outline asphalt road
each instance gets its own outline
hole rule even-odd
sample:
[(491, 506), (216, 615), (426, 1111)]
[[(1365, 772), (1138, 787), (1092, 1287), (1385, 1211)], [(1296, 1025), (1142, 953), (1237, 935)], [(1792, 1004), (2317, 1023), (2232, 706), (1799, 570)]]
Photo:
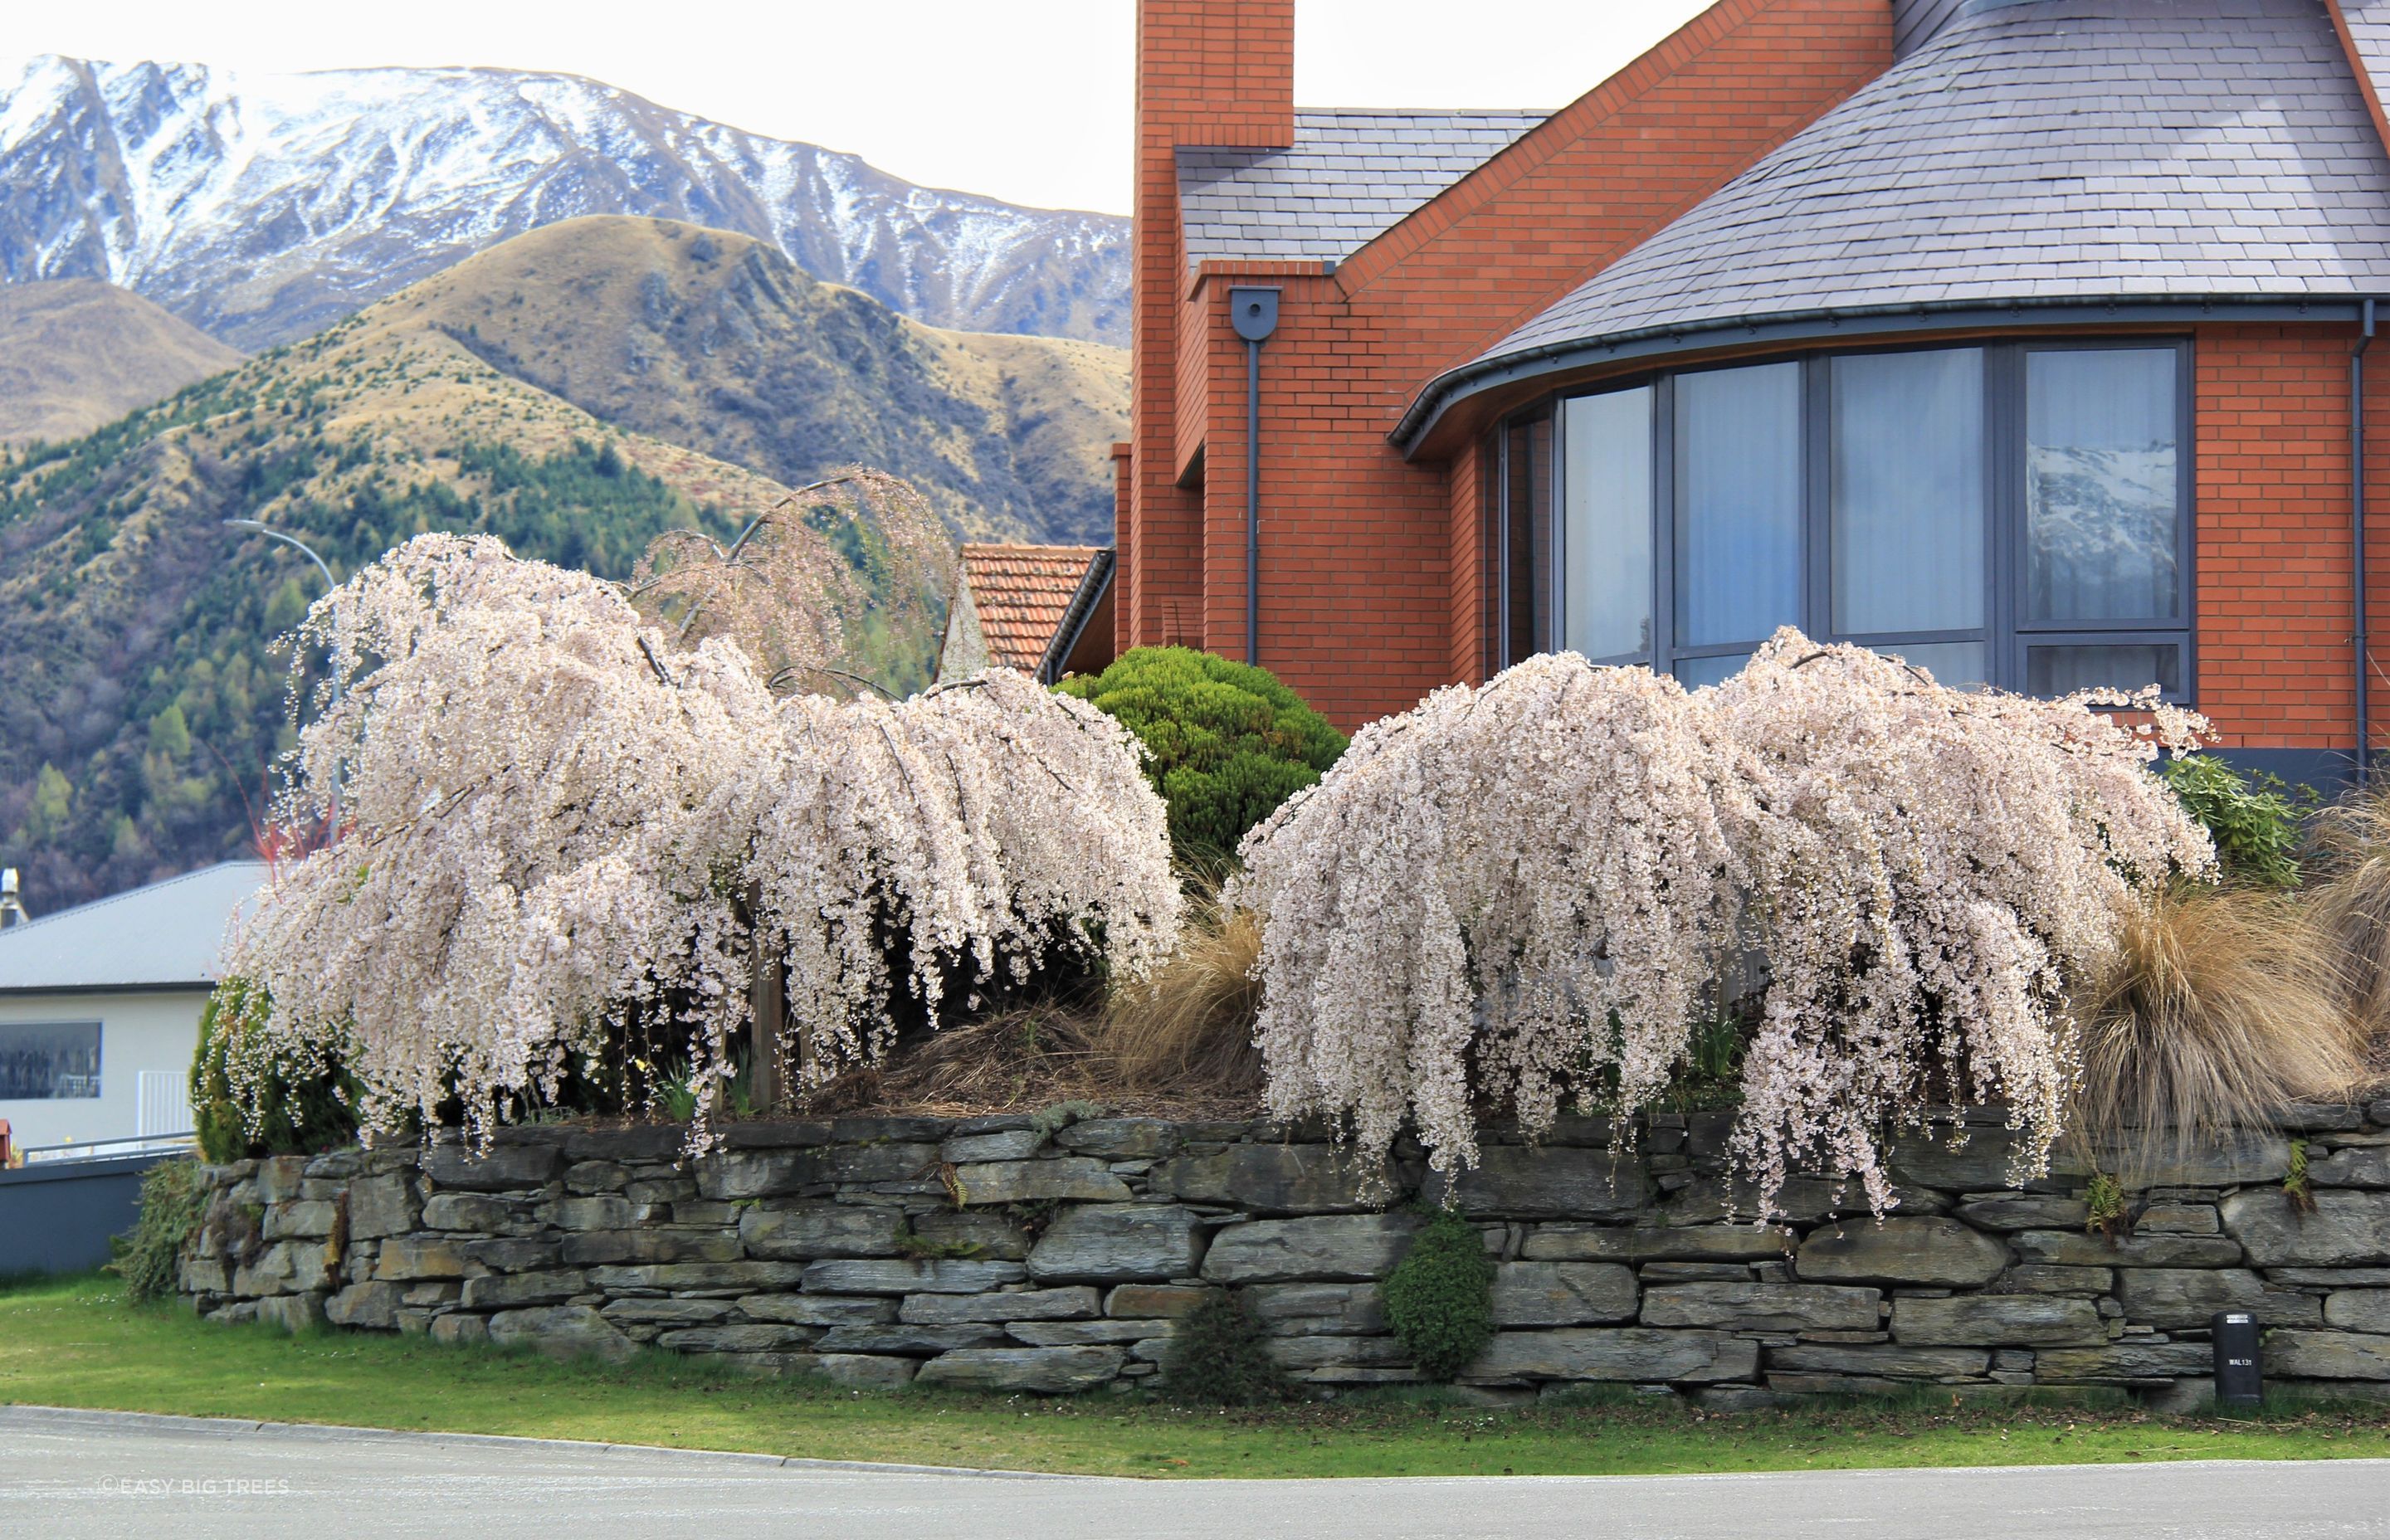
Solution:
[(2317, 1540), (2390, 1536), (2390, 1461), (2251, 1462), (1669, 1477), (1398, 1479), (1340, 1481), (1134, 1481), (855, 1466), (642, 1448), (0, 1407), (0, 1535), (29, 1540), (245, 1540), (280, 1534), (568, 1540), (653, 1535), (689, 1540), (813, 1535), (845, 1540), (939, 1540), (951, 1536), (1035, 1536), (1039, 1540), (1253, 1540), (1429, 1536), (1627, 1540)]

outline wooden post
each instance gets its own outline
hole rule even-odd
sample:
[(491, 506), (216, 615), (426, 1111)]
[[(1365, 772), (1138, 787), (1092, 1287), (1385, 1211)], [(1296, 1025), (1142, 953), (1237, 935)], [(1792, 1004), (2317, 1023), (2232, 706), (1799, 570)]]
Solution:
[(782, 959), (762, 956), (760, 884), (750, 888), (748, 905), (752, 943), (751, 954), (751, 1083), (752, 1110), (760, 1112), (776, 1108), (780, 1099), (779, 1045), (785, 1020), (785, 976)]

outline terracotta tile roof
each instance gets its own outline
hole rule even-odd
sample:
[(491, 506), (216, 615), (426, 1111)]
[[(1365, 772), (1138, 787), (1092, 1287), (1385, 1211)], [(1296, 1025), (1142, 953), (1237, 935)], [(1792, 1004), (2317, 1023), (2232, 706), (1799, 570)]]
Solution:
[(1098, 558), (1111, 554), (1105, 546), (966, 544), (961, 548), (963, 570), (992, 663), (1034, 673), (1040, 667)]

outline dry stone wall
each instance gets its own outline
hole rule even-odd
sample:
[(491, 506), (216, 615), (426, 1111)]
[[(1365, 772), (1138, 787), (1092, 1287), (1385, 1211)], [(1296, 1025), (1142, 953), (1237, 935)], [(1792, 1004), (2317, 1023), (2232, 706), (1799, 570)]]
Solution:
[[(1880, 1223), (1828, 1182), (1794, 1179), (1777, 1226), (1736, 1219), (1720, 1116), (1653, 1117), (1625, 1142), (1601, 1119), (1569, 1119), (1536, 1145), (1496, 1141), (1447, 1190), (1409, 1149), (1369, 1169), (1314, 1132), (1275, 1124), (1099, 1118), (1044, 1132), (1027, 1117), (852, 1119), (733, 1124), (721, 1151), (687, 1161), (680, 1128), (510, 1128), (481, 1157), (456, 1140), (211, 1167), (216, 1194), (181, 1264), (184, 1293), (208, 1318), (383, 1330), (620, 1357), (645, 1344), (861, 1385), (942, 1384), (1039, 1392), (1137, 1388), (1156, 1377), (1174, 1318), (1214, 1287), (1244, 1291), (1289, 1374), (1317, 1392), (1418, 1378), (1382, 1313), (1381, 1287), (1420, 1225), (1415, 1201), (1457, 1203), (1496, 1254), (1495, 1340), (1461, 1380), (1490, 1400), (1520, 1400), (1592, 1382), (1665, 1388), (1727, 1407), (1806, 1394), (1940, 1388), (1988, 1396), (2027, 1386), (2120, 1387), (2171, 1405), (2206, 1392), (2212, 1314), (2249, 1308), (2266, 1324), (2268, 1380), (2390, 1398), (2390, 1105), (2292, 1109), (2283, 1125), (2149, 1164), (2120, 1149), (2058, 1161), (2047, 1178), (2011, 1187), (2005, 1132), (1973, 1125), (1959, 1148), (1920, 1141), (1896, 1153), (1897, 1212)], [(2127, 1230), (2112, 1238), (2090, 1226), (2085, 1193), (2094, 1166), (2141, 1172)], [(2296, 1142), (2309, 1187), (2288, 1191)]]

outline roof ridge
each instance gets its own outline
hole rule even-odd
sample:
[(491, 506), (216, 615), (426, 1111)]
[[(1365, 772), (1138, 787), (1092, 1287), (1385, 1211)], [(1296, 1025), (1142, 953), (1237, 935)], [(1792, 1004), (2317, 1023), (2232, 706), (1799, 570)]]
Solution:
[(12, 937), (46, 924), (78, 916), (161, 890), (232, 868), (255, 866), (262, 872), (270, 870), (271, 863), (258, 860), (233, 860), (220, 862), (37, 917), (0, 932), (0, 938)]

